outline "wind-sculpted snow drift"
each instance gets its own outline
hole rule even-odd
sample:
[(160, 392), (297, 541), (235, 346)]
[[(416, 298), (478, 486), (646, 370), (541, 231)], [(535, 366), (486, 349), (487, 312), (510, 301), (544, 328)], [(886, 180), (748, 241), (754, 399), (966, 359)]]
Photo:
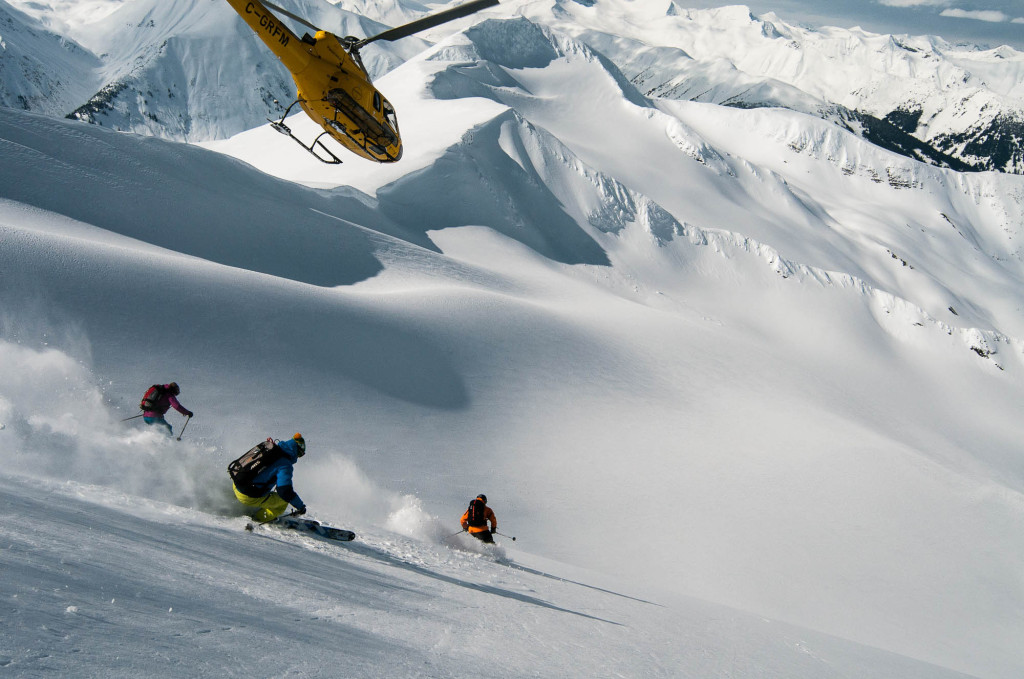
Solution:
[[(585, 165), (555, 139), (510, 111), (467, 133), (464, 143), (454, 148), (428, 168), (379, 191), (378, 196), (383, 212), (410, 229), (418, 225), (426, 230), (455, 225), (483, 224), (523, 243), (544, 256), (568, 264), (610, 265), (604, 249), (579, 225), (586, 224), (600, 232), (614, 234), (637, 222), (663, 242), (680, 232), (678, 222), (655, 203)], [(432, 204), (426, 197), (446, 191), (452, 203)]]
[[(152, 245), (212, 261), (320, 286), (350, 284), (379, 273), (380, 264), (373, 254), (383, 243), (381, 235), (390, 232), (423, 247), (432, 247), (428, 240), (396, 226), (367, 204), (369, 200), (354, 191), (319, 192), (274, 181), (236, 162), (195, 148), (111, 133), (100, 128), (56, 122), (36, 115), (17, 116), (0, 111), (0, 133), (12, 148), (11, 160), (0, 167), (0, 178), (5, 188), (2, 197), (52, 211)], [(97, 197), (96, 185), (119, 186), (133, 200), (111, 200)], [(281, 228), (294, 231), (289, 244), (291, 256), (282, 258), (277, 244)], [(223, 229), (234, 237), (212, 240), (204, 237), (210, 228)], [(372, 233), (350, 220), (361, 221), (376, 228)], [(59, 155), (62, 161), (53, 165), (48, 159)], [(298, 220), (295, 205), (304, 206)], [(58, 181), (61, 190), (53, 191), (53, 181)], [(196, 159), (205, 156), (210, 165)]]

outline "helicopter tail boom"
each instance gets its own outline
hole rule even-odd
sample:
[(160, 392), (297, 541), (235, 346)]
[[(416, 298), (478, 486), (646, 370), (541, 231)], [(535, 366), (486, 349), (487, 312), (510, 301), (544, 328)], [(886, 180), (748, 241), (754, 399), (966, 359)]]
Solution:
[(248, 25), (283, 63), (292, 72), (300, 71), (307, 66), (311, 58), (305, 43), (259, 0), (226, 0)]

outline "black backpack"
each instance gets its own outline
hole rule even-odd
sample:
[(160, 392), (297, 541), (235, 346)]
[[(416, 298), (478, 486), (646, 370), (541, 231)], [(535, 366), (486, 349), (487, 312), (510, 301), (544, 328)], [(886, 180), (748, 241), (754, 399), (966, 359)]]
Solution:
[(487, 527), (486, 510), (486, 504), (478, 498), (470, 502), (467, 514), (467, 524), (472, 527)]
[(241, 490), (250, 487), (256, 476), (268, 466), (283, 456), (284, 452), (271, 438), (258, 444), (246, 453), (230, 463), (227, 468), (229, 475), (236, 486)]
[(165, 390), (163, 386), (161, 385), (154, 384), (146, 391), (143, 398), (140, 403), (140, 409), (144, 411), (153, 411), (157, 406), (164, 394)]

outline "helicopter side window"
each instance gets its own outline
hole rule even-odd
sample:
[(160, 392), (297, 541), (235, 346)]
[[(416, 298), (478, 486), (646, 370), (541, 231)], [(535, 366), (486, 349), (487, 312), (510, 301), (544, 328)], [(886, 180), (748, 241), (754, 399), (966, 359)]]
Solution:
[(382, 109), (382, 98), (379, 92), (375, 91), (373, 98), (373, 105), (376, 111), (380, 112)]

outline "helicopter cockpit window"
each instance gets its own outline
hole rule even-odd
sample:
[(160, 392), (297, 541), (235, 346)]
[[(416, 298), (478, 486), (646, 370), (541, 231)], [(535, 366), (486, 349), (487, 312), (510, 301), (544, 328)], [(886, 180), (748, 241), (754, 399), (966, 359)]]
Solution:
[(383, 112), (386, 121), (396, 133), (398, 130), (398, 125), (396, 113), (394, 109), (388, 101), (384, 100), (383, 103)]
[(382, 98), (379, 92), (374, 91), (373, 100), (373, 105), (376, 111), (380, 112), (382, 109)]

